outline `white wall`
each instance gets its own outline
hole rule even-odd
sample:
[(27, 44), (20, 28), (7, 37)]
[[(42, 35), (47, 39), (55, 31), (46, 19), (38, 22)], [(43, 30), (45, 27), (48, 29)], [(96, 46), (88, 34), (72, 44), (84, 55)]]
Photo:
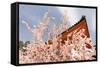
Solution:
[[(16, 1), (14, 0), (1, 0), (0, 5), (0, 68), (15, 68), (17, 67), (10, 64), (10, 14), (11, 16), (10, 11), (10, 4)], [(100, 67), (100, 61), (96, 62), (90, 62), (74, 63), (70, 63), (58, 64), (42, 65), (38, 65), (32, 66), (34, 65), (28, 66), (22, 66), (18, 68), (30, 68), (34, 67), (39, 68), (69, 68), (67, 67), (71, 68), (75, 68), (73, 67), (80, 68), (98, 68), (99, 65)], [(94, 6), (98, 6), (98, 12), (100, 12), (100, 0), (16, 0), (19, 1), (28, 2), (32, 2), (47, 3), (62, 4), (77, 5), (81, 5)], [(98, 13), (98, 28), (99, 30), (100, 28), (100, 18), (99, 20), (100, 16), (100, 13)], [(100, 46), (98, 46), (99, 51), (97, 52), (100, 52)], [(100, 31), (98, 30), (98, 34), (100, 34)], [(97, 40), (100, 40), (99, 35), (98, 37), (99, 39)], [(97, 55), (100, 56), (100, 53)], [(99, 58), (100, 60), (100, 57)]]

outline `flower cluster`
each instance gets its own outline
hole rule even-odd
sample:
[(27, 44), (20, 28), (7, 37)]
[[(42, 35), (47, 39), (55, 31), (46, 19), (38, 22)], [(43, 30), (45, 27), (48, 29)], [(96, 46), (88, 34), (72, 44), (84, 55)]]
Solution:
[[(67, 35), (66, 38), (68, 40), (64, 40), (65, 43), (60, 42), (62, 41), (62, 39), (58, 40), (58, 37), (56, 37), (51, 40), (50, 40), (46, 43), (47, 42), (36, 43), (32, 43), (27, 45), (27, 47), (23, 47), (23, 49), (21, 50), (19, 50), (19, 62), (20, 64), (33, 63), (39, 63), (52, 62), (56, 62), (71, 61), (86, 60), (91, 60), (96, 59), (96, 54), (95, 47), (94, 47), (92, 42), (90, 38), (86, 36), (84, 32), (85, 32), (85, 29), (77, 29)], [(71, 40), (70, 38), (71, 36)]]

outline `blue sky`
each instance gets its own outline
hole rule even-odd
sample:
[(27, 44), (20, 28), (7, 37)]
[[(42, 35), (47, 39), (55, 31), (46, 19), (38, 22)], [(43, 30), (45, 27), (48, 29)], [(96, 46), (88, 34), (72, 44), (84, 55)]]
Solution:
[(60, 19), (62, 15), (66, 14), (68, 17), (68, 21), (71, 27), (72, 24), (73, 25), (79, 21), (83, 15), (85, 15), (87, 20), (88, 27), (89, 29), (90, 35), (94, 44), (96, 44), (95, 41), (96, 37), (95, 39), (95, 33), (96, 35), (95, 31), (96, 27), (95, 28), (96, 18), (96, 11), (95, 9), (81, 8), (77, 8), (71, 7), (73, 8), (69, 7), (58, 7), (46, 6), (42, 6), (28, 5), (24, 5), (20, 4), (19, 9), (19, 39), (25, 41), (31, 41), (32, 37), (32, 35), (22, 23), (21, 24), (22, 20), (23, 20), (27, 21), (30, 27), (34, 27), (32, 26), (35, 25), (39, 24), (39, 23), (42, 19), (44, 13), (49, 10), (49, 15), (55, 17), (56, 24), (60, 24)]

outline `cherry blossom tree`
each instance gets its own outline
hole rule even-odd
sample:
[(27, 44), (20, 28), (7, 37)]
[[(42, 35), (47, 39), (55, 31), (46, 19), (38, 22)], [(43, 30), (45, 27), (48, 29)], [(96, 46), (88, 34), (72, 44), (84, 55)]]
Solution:
[[(34, 28), (31, 28), (28, 23), (29, 22), (27, 22), (23, 20), (22, 22), (30, 32), (34, 35), (33, 38), (33, 42), (37, 42), (35, 43), (28, 44), (28, 46), (22, 48), (26, 50), (27, 51), (19, 50), (19, 63), (21, 64), (32, 63), (36, 63), (53, 62), (70, 61), (87, 60), (91, 60), (96, 59), (96, 51), (94, 46), (89, 36), (88, 38), (87, 35), (85, 35), (86, 30), (83, 28), (78, 28), (71, 32), (67, 35), (64, 37), (68, 40), (64, 40), (65, 43), (61, 43), (62, 39), (58, 40), (58, 34), (60, 34), (67, 29), (66, 24), (67, 26), (66, 21), (67, 21), (66, 16), (63, 16), (60, 24), (62, 24), (58, 27), (55, 23), (55, 18), (51, 16), (47, 15), (50, 13), (46, 12), (45, 13), (41, 22), (36, 26), (34, 24)], [(44, 33), (47, 28), (48, 28), (48, 23), (51, 22), (52, 24), (52, 28), (51, 28), (49, 33), (47, 34), (51, 37), (48, 38), (48, 40), (51, 39), (53, 40), (50, 40), (51, 43), (46, 42), (48, 43), (44, 44), (40, 43), (42, 42), (44, 43), (43, 38)], [(52, 22), (50, 21), (53, 20)], [(35, 40), (34, 38), (35, 36)], [(36, 44), (37, 43), (39, 44)]]
[[(44, 34), (44, 30), (47, 29), (48, 24), (50, 17), (48, 16), (48, 12), (45, 12), (45, 13), (41, 22), (36, 26), (34, 24), (34, 27), (32, 29), (29, 25), (28, 22), (27, 22), (23, 20), (22, 22), (26, 27), (33, 35), (33, 42), (39, 43), (42, 42), (43, 42), (43, 38), (42, 38)], [(35, 40), (36, 41), (34, 41), (34, 40)]]

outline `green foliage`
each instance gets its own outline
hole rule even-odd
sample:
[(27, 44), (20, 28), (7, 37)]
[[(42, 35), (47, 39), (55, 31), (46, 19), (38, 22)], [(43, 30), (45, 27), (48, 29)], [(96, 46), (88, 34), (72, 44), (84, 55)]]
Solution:
[(25, 44), (23, 41), (19, 41), (19, 49), (22, 50), (23, 50), (23, 47), (27, 47), (28, 44), (30, 44), (30, 41), (26, 41)]
[(19, 49), (22, 49), (24, 45), (23, 41), (19, 41)]
[(30, 41), (26, 41), (25, 44), (26, 45), (30, 44)]

